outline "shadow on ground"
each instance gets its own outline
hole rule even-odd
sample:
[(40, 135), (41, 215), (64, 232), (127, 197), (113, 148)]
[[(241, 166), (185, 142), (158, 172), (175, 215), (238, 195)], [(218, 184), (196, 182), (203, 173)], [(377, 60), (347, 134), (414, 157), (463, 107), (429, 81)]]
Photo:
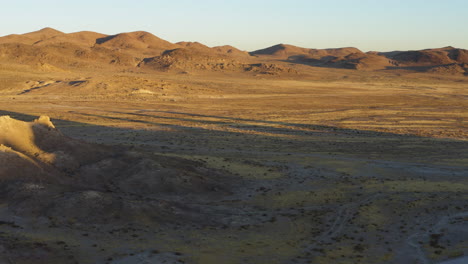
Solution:
[[(231, 152), (258, 155), (271, 152), (282, 153), (286, 155), (319, 153), (326, 154), (343, 154), (363, 157), (407, 159), (426, 161), (448, 157), (468, 158), (468, 142), (454, 139), (439, 139), (364, 130), (348, 129), (327, 126), (251, 119), (189, 113), (172, 111), (145, 110), (130, 112), (107, 111), (103, 110), (98, 113), (93, 113), (70, 111), (70, 119), (82, 120), (92, 118), (89, 123), (50, 118), (58, 128), (67, 135), (77, 138), (100, 143), (131, 145), (138, 147), (144, 147), (151, 151), (158, 152), (180, 152), (194, 154), (201, 153), (206, 154), (227, 153)], [(0, 110), (0, 115), (8, 115), (19, 120), (30, 121), (38, 117), (26, 114)], [(102, 122), (106, 125), (95, 125)]]

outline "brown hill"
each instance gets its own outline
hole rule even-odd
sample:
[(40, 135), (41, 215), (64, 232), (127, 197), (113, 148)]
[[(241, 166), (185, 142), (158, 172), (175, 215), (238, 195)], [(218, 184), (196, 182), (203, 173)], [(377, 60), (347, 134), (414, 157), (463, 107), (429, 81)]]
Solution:
[(403, 52), (392, 56), (392, 58), (402, 64), (410, 66), (428, 66), (449, 64), (454, 62), (443, 52), (437, 51), (428, 51), (422, 50), (424, 51), (413, 51)]
[(40, 30), (24, 34), (22, 35), (24, 36), (32, 39), (41, 40), (46, 39), (51, 37), (61, 35), (62, 35), (66, 34), (62, 32), (54, 29), (52, 28), (47, 27)]
[(197, 42), (187, 42), (183, 41), (181, 42), (177, 42), (176, 44), (184, 48), (191, 49), (199, 50), (202, 51), (207, 52), (211, 52), (211, 48), (201, 43)]
[[(177, 64), (179, 69), (191, 70), (198, 67), (202, 69), (216, 67), (219, 71), (226, 68), (232, 68), (233, 56), (241, 54), (248, 56), (232, 47), (226, 47), (215, 49), (210, 48), (198, 42), (181, 42), (177, 44), (173, 44), (146, 32), (140, 31), (109, 36), (93, 32), (80, 32), (67, 34), (51, 29), (46, 29), (24, 35), (10, 36), (0, 38), (0, 60), (6, 62), (12, 62), (36, 67), (38, 65), (49, 65), (48, 69), (70, 68), (99, 68), (111, 64), (131, 67), (135, 66), (144, 58), (152, 58), (157, 57), (166, 51), (163, 64), (159, 59), (161, 66), (152, 68), (166, 69), (173, 65)], [(185, 49), (179, 49), (182, 45)]]
[(13, 34), (12, 35), (8, 35), (3, 37), (0, 37), (0, 44), (10, 43), (23, 44), (27, 44), (31, 45), (35, 43), (37, 41), (23, 35)]
[(302, 48), (291, 45), (285, 44), (279, 44), (274, 46), (259, 50), (251, 52), (250, 54), (253, 55), (266, 55), (273, 56), (278, 58), (282, 58), (286, 59), (291, 56), (309, 54), (310, 49)]
[(86, 31), (71, 33), (67, 34), (51, 28), (45, 28), (38, 31), (28, 33), (20, 35), (15, 34), (2, 37), (0, 37), (0, 44), (7, 43), (11, 43), (33, 45), (41, 45), (43, 46), (52, 44), (67, 43), (72, 43), (76, 45), (82, 45), (87, 47), (91, 47), (95, 44), (97, 39), (105, 38), (107, 35), (99, 33), (94, 32)]
[(371, 53), (367, 54), (361, 52), (359, 53), (352, 53), (345, 56), (338, 56), (340, 57), (332, 56), (304, 55), (293, 56), (289, 57), (289, 60), (297, 63), (320, 67), (339, 68), (349, 69), (364, 70), (379, 70), (394, 66), (393, 61), (383, 56)]
[(246, 57), (250, 57), (250, 55), (248, 52), (244, 51), (242, 51), (232, 46), (228, 45), (224, 45), (222, 46), (218, 46), (211, 48), (214, 50), (219, 53), (224, 54), (229, 54), (227, 55)]
[(370, 53), (366, 54), (356, 48), (351, 47), (328, 49), (309, 49), (288, 45), (280, 44), (269, 48), (250, 53), (257, 56), (271, 56), (277, 59), (282, 59), (301, 64), (320, 67), (343, 68), (349, 69), (370, 70), (387, 69), (385, 68), (393, 66), (393, 62), (386, 57)]
[(448, 56), (453, 60), (459, 63), (468, 63), (468, 50), (462, 49), (453, 49), (448, 52)]
[(178, 48), (179, 46), (159, 38), (150, 33), (142, 31), (136, 31), (138, 32), (123, 33), (106, 37), (100, 38), (96, 40), (96, 45), (98, 46), (107, 48), (113, 50), (122, 51), (126, 51), (131, 53), (135, 55), (148, 54), (158, 55), (165, 50)]
[(97, 39), (101, 39), (106, 37), (107, 35), (99, 33), (87, 31), (80, 32), (72, 33), (68, 34), (58, 35), (39, 41), (34, 44), (37, 45), (42, 45), (42, 46), (54, 44), (65, 43), (73, 43), (73, 44), (87, 47), (91, 47), (95, 45)]
[(352, 54), (346, 57), (347, 62), (351, 64), (355, 65), (355, 69), (362, 70), (377, 70), (386, 69), (395, 65), (394, 61), (391, 60), (383, 56), (382, 56), (375, 54), (369, 53), (371, 54)]
[(283, 44), (279, 44), (268, 48), (255, 51), (250, 53), (253, 55), (264, 55), (273, 56), (278, 58), (287, 59), (292, 56), (298, 56), (302, 55), (307, 56), (318, 59), (328, 56), (341, 57), (346, 56), (353, 53), (362, 53), (359, 49), (350, 47), (345, 48), (323, 49), (311, 49), (299, 47), (291, 45)]
[(43, 64), (48, 64), (60, 68), (101, 68), (111, 64), (123, 66), (136, 66), (135, 58), (129, 54), (121, 53), (107, 49), (98, 47), (94, 48), (89, 48), (71, 43), (63, 43), (44, 45), (31, 45), (7, 43), (9, 44), (0, 44), (0, 61), (19, 64), (35, 66)]
[(453, 63), (453, 64), (444, 65), (436, 66), (429, 68), (428, 68), (427, 72), (441, 74), (458, 75), (465, 74), (463, 75), (468, 75), (468, 64), (464, 63), (460, 64)]
[(377, 55), (366, 54), (356, 48), (351, 47), (327, 49), (310, 49), (293, 46), (291, 45), (280, 44), (267, 48), (249, 53), (256, 56), (266, 56), (272, 58), (291, 61), (291, 62), (313, 66), (322, 67), (342, 68), (351, 69), (364, 69), (368, 70), (383, 69), (387, 66), (391, 66), (392, 65), (387, 58)]
[(45, 67), (47, 71), (55, 71), (68, 68), (102, 68), (108, 66), (109, 64), (123, 66), (136, 66), (136, 60), (132, 55), (116, 51), (99, 46), (95, 47), (96, 40), (107, 35), (86, 31), (67, 34), (61, 32), (50, 28), (46, 28), (41, 30), (21, 35), (12, 35), (0, 38), (0, 62), (27, 65), (31, 66), (36, 69), (38, 66), (41, 71)]
[[(468, 63), (468, 51), (451, 47), (413, 51), (398, 51), (382, 53), (374, 52), (364, 53), (358, 49), (350, 47), (346, 48), (330, 49), (308, 49), (284, 44), (281, 44), (249, 53), (256, 56), (279, 60), (285, 60), (300, 64), (304, 64), (312, 66), (323, 67), (369, 70), (397, 69), (421, 71), (445, 74), (445, 73), (456, 74), (464, 73), (464, 63)], [(458, 64), (458, 66), (449, 66), (453, 64)]]
[(468, 75), (468, 71), (466, 67), (468, 60), (468, 50), (461, 49), (448, 46), (449, 47), (411, 51), (398, 51), (379, 53), (381, 55), (385, 56), (395, 62), (395, 69), (403, 69), (441, 74), (461, 75), (460, 74)]
[(51, 28), (45, 28), (38, 31), (22, 34), (20, 35), (14, 34), (6, 36), (0, 38), (0, 44), (5, 43), (15, 43), (26, 44), (31, 45), (35, 43), (55, 36), (64, 35), (65, 33), (59, 31)]
[(322, 49), (311, 49), (309, 50), (309, 54), (313, 56), (322, 57), (330, 56), (337, 57), (344, 57), (353, 54), (361, 54), (363, 55), (364, 53), (358, 49), (353, 47), (344, 47), (346, 48), (342, 48)]
[(210, 49), (206, 52), (199, 49), (194, 49), (181, 48), (177, 49), (165, 51), (162, 55), (145, 59), (138, 66), (142, 68), (151, 69), (162, 71), (174, 71), (178, 72), (203, 71), (226, 72), (226, 71), (249, 72), (257, 74), (277, 75), (286, 74), (297, 74), (297, 71), (285, 66), (275, 64), (253, 63), (245, 57), (233, 57), (233, 56), (216, 52)]
[[(468, 51), (451, 47), (413, 51), (398, 51), (381, 53), (375, 52), (364, 53), (358, 49), (352, 47), (329, 49), (310, 49), (284, 44), (280, 44), (267, 48), (248, 53), (230, 46), (220, 46), (211, 48), (199, 42), (181, 42), (174, 44), (157, 37), (150, 33), (141, 31), (109, 35), (86, 31), (67, 34), (50, 28), (45, 28), (38, 31), (19, 35), (10, 35), (0, 38), (0, 62), (11, 64), (18, 64), (45, 67), (50, 71), (72, 68), (102, 68), (114, 65), (132, 68), (136, 66), (142, 68), (165, 71), (170, 70), (185, 71), (198, 70), (229, 71), (292, 72), (291, 70), (277, 70), (281, 68), (287, 69), (286, 63), (302, 64), (311, 66), (365, 70), (400, 69), (404, 70), (460, 74), (465, 70), (464, 64), (468, 63)], [(458, 67), (448, 67), (456, 63)], [(251, 65), (264, 65), (259, 67)], [(265, 65), (277, 65), (272, 67)]]
[(179, 48), (165, 51), (162, 55), (145, 59), (139, 66), (144, 68), (148, 68), (165, 71), (172, 70), (182, 71), (203, 70), (230, 70), (242, 67), (239, 62), (225, 55), (216, 54), (209, 47), (208, 50), (195, 48), (196, 49), (182, 48)]
[(455, 63), (468, 63), (468, 51), (463, 49), (459, 49), (452, 47), (443, 47), (445, 48), (431, 49), (412, 51), (407, 51), (384, 53), (380, 53), (396, 61), (400, 64), (404, 66), (432, 66), (445, 65)]
[(234, 47), (229, 45), (219, 46), (213, 47), (211, 48), (201, 43), (197, 42), (178, 42), (176, 44), (188, 49), (193, 49), (214, 55), (215, 54), (219, 54), (226, 55), (232, 57), (243, 57), (245, 58), (250, 57), (249, 53), (247, 52), (242, 51)]

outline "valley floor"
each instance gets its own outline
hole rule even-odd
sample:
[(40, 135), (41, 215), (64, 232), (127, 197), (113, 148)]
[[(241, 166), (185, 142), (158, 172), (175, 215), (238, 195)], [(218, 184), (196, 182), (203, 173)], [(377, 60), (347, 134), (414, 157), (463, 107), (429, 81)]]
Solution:
[[(8, 82), (8, 76), (2, 76), (3, 86), (0, 95), (0, 114), (30, 121), (40, 115), (49, 115), (56, 127), (67, 136), (101, 144), (126, 146), (141, 152), (202, 162), (208, 167), (224, 172), (243, 183), (232, 187), (232, 193), (220, 199), (202, 198), (182, 201), (192, 206), (230, 213), (209, 216), (226, 224), (220, 226), (174, 225), (170, 223), (131, 223), (127, 226), (101, 225), (84, 226), (72, 221), (67, 225), (51, 227), (45, 219), (17, 219), (8, 210), (8, 204), (0, 204), (0, 245), (12, 244), (28, 249), (46, 246), (57, 255), (57, 263), (66, 260), (81, 263), (436, 263), (468, 255), (468, 91), (466, 87), (466, 77), (441, 79), (418, 75), (401, 77), (383, 73), (359, 73), (331, 70), (330, 76), (322, 79), (313, 77), (297, 80), (271, 77), (152, 75), (123, 73), (118, 76), (85, 74), (30, 74)], [(94, 91), (88, 86), (97, 83), (110, 83), (107, 91)], [(142, 89), (144, 79), (155, 84)], [(328, 69), (320, 69), (314, 76), (327, 73)], [(82, 94), (72, 89), (82, 89)]]

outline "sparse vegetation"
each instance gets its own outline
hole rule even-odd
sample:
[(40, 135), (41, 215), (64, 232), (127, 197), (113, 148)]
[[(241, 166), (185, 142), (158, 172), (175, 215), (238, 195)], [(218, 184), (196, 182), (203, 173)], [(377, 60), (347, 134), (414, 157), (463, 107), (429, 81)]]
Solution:
[[(367, 54), (355, 49), (309, 50), (288, 46), (269, 49), (256, 57), (230, 47), (209, 48), (198, 43), (168, 43), (144, 31), (108, 36), (87, 32), (69, 36), (47, 28), (40, 36), (51, 34), (57, 37), (29, 43), (35, 34), (17, 38), (18, 45), (0, 44), (0, 117), (0, 128), (0, 263), (35, 263), (36, 256), (44, 256), (51, 263), (130, 263), (136, 259), (151, 262), (208, 263), (404, 263), (438, 261), (467, 255), (468, 167), (466, 78), (456, 66), (450, 66), (446, 71), (458, 70), (452, 75), (439, 68), (429, 73), (402, 68), (401, 60), (410, 61), (412, 54), (403, 53), (385, 62), (381, 54)], [(445, 63), (454, 50), (425, 51)], [(399, 69), (377, 70), (364, 63), (399, 64)], [(312, 67), (320, 56), (338, 56), (321, 67)], [(342, 69), (346, 59), (365, 68), (358, 70)], [(47, 61), (37, 61), (36, 52), (48, 52)], [(291, 52), (310, 55), (287, 59)], [(28, 251), (26, 258), (18, 250)]]

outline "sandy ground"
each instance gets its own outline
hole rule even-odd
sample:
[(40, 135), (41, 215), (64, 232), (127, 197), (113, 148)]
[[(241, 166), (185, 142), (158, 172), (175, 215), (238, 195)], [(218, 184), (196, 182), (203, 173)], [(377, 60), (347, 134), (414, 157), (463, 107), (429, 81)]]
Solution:
[(51, 226), (47, 219), (20, 219), (10, 213), (6, 202), (0, 205), (0, 253), (10, 245), (55, 253), (46, 263), (195, 263), (436, 263), (468, 254), (468, 123), (466, 77), (447, 77), (432, 75), (362, 72), (347, 70), (317, 69), (305, 77), (246, 76), (193, 74), (183, 75), (131, 73), (47, 73), (3, 74), (1, 78), (0, 114), (30, 121), (41, 115), (48, 115), (56, 127), (70, 137), (101, 144), (126, 146), (140, 152), (203, 162), (208, 167), (224, 172), (242, 183), (220, 199), (199, 198), (195, 200), (181, 197), (181, 201), (193, 207), (211, 208), (214, 213), (209, 217), (224, 222), (222, 226), (179, 225), (163, 222), (139, 222), (126, 225), (106, 224), (85, 225), (72, 221), (68, 225)]

